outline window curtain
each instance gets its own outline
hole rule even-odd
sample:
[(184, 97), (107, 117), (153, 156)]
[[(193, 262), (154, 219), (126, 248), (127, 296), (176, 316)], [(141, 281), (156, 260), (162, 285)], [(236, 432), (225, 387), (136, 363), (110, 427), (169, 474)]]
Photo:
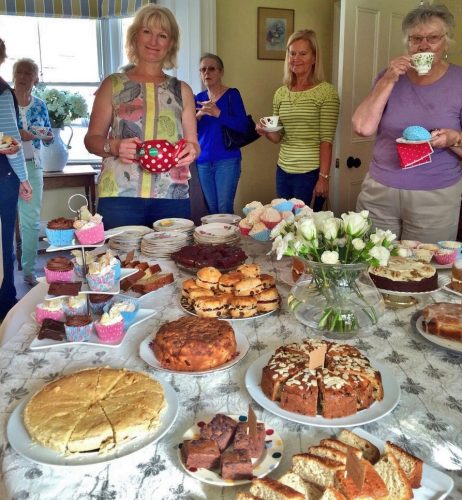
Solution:
[(156, 3), (156, 0), (0, 0), (0, 14), (7, 15), (18, 15), (48, 17), (56, 17), (91, 18), (96, 19), (118, 17), (124, 17), (133, 15), (136, 10), (142, 6), (151, 3)]

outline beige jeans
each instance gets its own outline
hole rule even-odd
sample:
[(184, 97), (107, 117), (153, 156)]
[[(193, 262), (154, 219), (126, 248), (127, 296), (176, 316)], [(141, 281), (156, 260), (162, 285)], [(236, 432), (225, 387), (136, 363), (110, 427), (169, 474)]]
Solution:
[(435, 243), (442, 240), (455, 240), (457, 236), (461, 203), (462, 187), (462, 180), (456, 184), (447, 188), (432, 190), (406, 190), (387, 187), (372, 179), (368, 173), (364, 180), (360, 194), (357, 200), (356, 210), (368, 210), (374, 226), (385, 230), (389, 229), (397, 235), (397, 239), (407, 239), (420, 241), (428, 243)]

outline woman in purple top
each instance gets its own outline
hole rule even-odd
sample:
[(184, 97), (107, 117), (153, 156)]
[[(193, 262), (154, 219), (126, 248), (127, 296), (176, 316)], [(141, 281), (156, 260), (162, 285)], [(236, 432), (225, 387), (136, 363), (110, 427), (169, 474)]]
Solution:
[[(392, 60), (387, 69), (379, 74), (371, 92), (358, 107), (353, 116), (353, 125), (355, 132), (362, 136), (377, 134), (372, 160), (357, 201), (357, 210), (368, 209), (375, 226), (393, 231), (398, 238), (431, 242), (456, 239), (462, 191), (462, 174), (459, 164), (462, 153), (462, 68), (446, 62), (447, 51), (452, 42), (454, 27), (454, 17), (445, 6), (423, 5), (406, 14), (402, 24), (408, 54)], [(430, 143), (434, 150), (430, 162), (413, 168), (401, 169), (396, 147), (396, 139), (401, 137), (403, 130), (410, 125), (418, 125), (432, 131)], [(432, 52), (434, 57), (430, 72), (420, 76), (411, 64), (411, 56), (419, 52)]]
[(224, 68), (222, 60), (216, 55), (207, 53), (200, 59), (200, 69), (202, 81), (207, 90), (197, 94), (196, 99), (199, 144), (201, 148), (201, 153), (197, 160), (197, 169), (200, 182), (208, 207), (209, 213), (234, 213), (233, 204), (241, 172), (241, 154), (240, 149), (226, 150), (224, 143), (222, 125), (239, 132), (246, 132), (247, 128), (246, 111), (238, 89), (226, 87), (222, 82)]

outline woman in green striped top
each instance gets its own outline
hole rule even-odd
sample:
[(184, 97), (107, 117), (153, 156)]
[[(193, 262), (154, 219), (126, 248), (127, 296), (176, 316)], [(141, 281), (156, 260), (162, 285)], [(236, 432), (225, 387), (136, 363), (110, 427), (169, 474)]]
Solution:
[(296, 198), (301, 199), (310, 206), (314, 194), (315, 198), (315, 210), (320, 210), (329, 191), (329, 181), (332, 156), (332, 145), (338, 120), (339, 106), (339, 96), (334, 86), (324, 81), (320, 49), (313, 30), (302, 30), (292, 34), (288, 41), (284, 69), (284, 85), (276, 91), (273, 100), (273, 115), (277, 115), (283, 128), (279, 131), (269, 131), (259, 123), (256, 128), (258, 133), (265, 136), (272, 142), (281, 144), (276, 175), (276, 184), (277, 196), (285, 199)]

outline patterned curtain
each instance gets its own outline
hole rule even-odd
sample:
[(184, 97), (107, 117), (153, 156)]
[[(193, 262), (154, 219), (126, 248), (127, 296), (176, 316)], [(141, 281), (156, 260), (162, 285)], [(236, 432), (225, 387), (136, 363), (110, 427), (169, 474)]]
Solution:
[(139, 8), (144, 5), (157, 2), (154, 0), (0, 0), (0, 14), (48, 17), (60, 17), (91, 18), (96, 19), (101, 18), (122, 17), (131, 16)]

